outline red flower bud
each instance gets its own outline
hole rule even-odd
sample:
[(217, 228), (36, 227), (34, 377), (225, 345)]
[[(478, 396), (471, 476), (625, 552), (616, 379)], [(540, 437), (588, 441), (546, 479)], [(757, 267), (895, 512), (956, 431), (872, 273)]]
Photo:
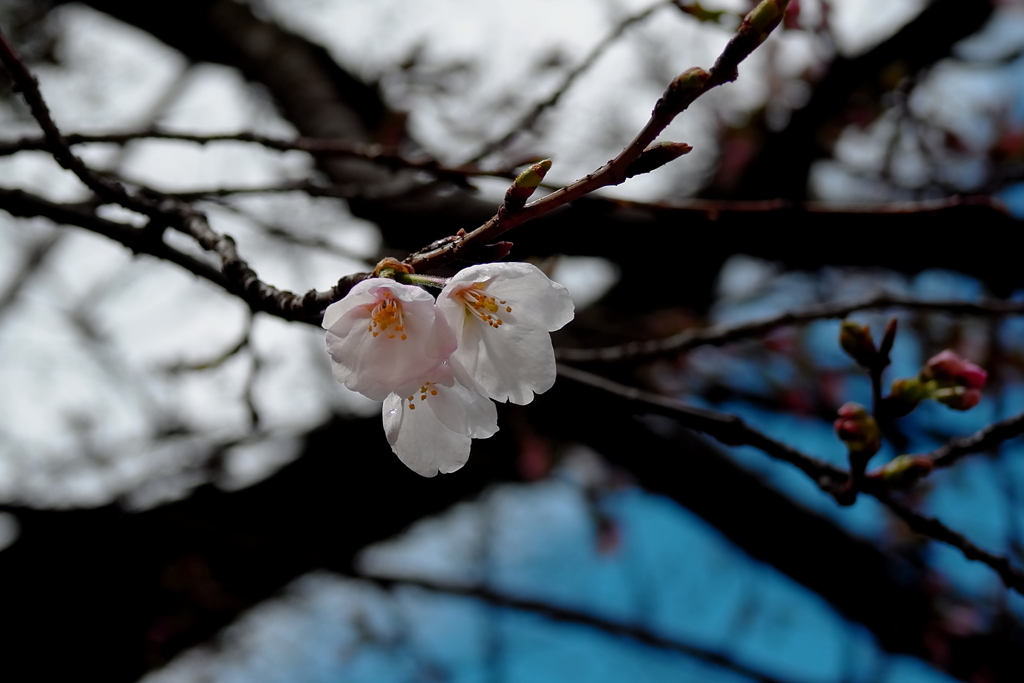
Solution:
[(987, 372), (959, 356), (951, 350), (944, 350), (929, 360), (921, 372), (920, 378), (930, 386), (930, 395), (938, 401), (956, 410), (967, 410), (977, 405), (981, 397), (981, 391), (987, 379)]
[(928, 361), (922, 373), (922, 377), (926, 379), (934, 379), (942, 386), (961, 386), (970, 389), (982, 389), (987, 379), (987, 372), (974, 364), (962, 358), (952, 351), (947, 349), (933, 357)]
[(877, 452), (881, 445), (881, 436), (879, 428), (875, 420), (862, 405), (851, 402), (842, 406), (838, 412), (838, 417), (834, 422), (834, 429), (837, 437), (845, 443), (851, 454), (870, 456)]

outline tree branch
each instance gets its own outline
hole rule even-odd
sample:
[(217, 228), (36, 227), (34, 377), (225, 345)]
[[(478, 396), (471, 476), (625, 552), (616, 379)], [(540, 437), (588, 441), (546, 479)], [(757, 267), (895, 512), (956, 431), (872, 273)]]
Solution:
[(479, 151), (471, 157), (469, 163), (472, 164), (504, 148), (519, 136), (532, 131), (540, 117), (545, 111), (555, 106), (576, 80), (592, 66), (602, 54), (622, 36), (628, 28), (646, 19), (657, 11), (672, 4), (674, 0), (664, 0), (642, 11), (627, 17), (618, 23), (609, 34), (596, 45), (579, 64), (566, 73), (558, 87), (544, 99), (539, 101), (524, 115), (520, 118), (500, 138), (484, 143)]
[(843, 318), (857, 311), (872, 309), (901, 308), (912, 310), (993, 317), (1024, 314), (1024, 303), (998, 300), (979, 303), (950, 300), (923, 300), (889, 294), (882, 294), (857, 302), (820, 304), (754, 321), (719, 325), (702, 329), (691, 329), (663, 339), (641, 341), (603, 348), (560, 348), (556, 350), (556, 359), (571, 362), (610, 362), (642, 359), (683, 352), (704, 345), (718, 346), (768, 333), (778, 328), (826, 319)]
[(1024, 433), (1024, 413), (1009, 418), (989, 425), (972, 435), (954, 439), (925, 456), (930, 458), (936, 467), (949, 467), (963, 457), (969, 454), (991, 450), (1005, 441), (1018, 436)]
[(742, 675), (763, 683), (782, 683), (778, 679), (741, 664), (725, 654), (659, 635), (647, 629), (604, 619), (588, 613), (556, 606), (545, 602), (514, 597), (483, 587), (467, 587), (411, 578), (392, 578), (361, 574), (357, 578), (372, 582), (382, 587), (411, 586), (433, 592), (472, 598), (496, 606), (539, 615), (550, 620), (586, 626), (617, 636), (624, 637), (639, 643), (661, 649), (680, 653), (698, 660)]
[[(685, 427), (702, 432), (728, 446), (747, 445), (757, 448), (771, 457), (796, 466), (811, 478), (817, 486), (834, 497), (840, 494), (849, 474), (825, 462), (807, 455), (762, 433), (748, 425), (739, 417), (691, 407), (675, 400), (616, 383), (584, 371), (561, 364), (557, 367), (559, 376), (595, 388), (619, 398), (622, 403), (635, 411), (654, 413), (671, 417)], [(1024, 595), (1024, 571), (1012, 566), (1008, 559), (983, 550), (961, 534), (950, 529), (936, 519), (918, 513), (894, 499), (879, 481), (865, 480), (862, 491), (873, 496), (888, 507), (915, 531), (931, 539), (943, 542), (960, 550), (967, 559), (983, 562), (997, 572), (1006, 586)]]
[(699, 97), (714, 88), (737, 78), (739, 64), (763, 42), (781, 19), (789, 0), (764, 0), (748, 14), (709, 72), (698, 69), (690, 69), (672, 82), (655, 105), (648, 122), (620, 154), (600, 168), (566, 187), (559, 189), (513, 213), (499, 212), (486, 223), (465, 235), (455, 235), (438, 246), (414, 253), (404, 261), (417, 270), (429, 270), (453, 261), (467, 248), (492, 242), (503, 233), (603, 187), (621, 184), (628, 176), (627, 169), (674, 119)]
[[(481, 176), (513, 179), (516, 173), (508, 169), (489, 170), (480, 168), (473, 164), (468, 164), (457, 167), (446, 166), (436, 159), (428, 156), (413, 158), (401, 154), (397, 148), (374, 144), (362, 144), (340, 139), (332, 139), (301, 137), (291, 140), (286, 140), (249, 132), (214, 135), (198, 135), (155, 130), (120, 133), (94, 134), (73, 133), (62, 137), (68, 146), (102, 143), (124, 145), (134, 141), (155, 139), (191, 142), (203, 145), (219, 142), (240, 142), (251, 143), (279, 151), (301, 151), (317, 156), (334, 156), (358, 158), (393, 169), (406, 169), (426, 172), (437, 178), (464, 184), (466, 177)], [(31, 136), (0, 143), (0, 157), (8, 156), (25, 151), (51, 151), (51, 143), (48, 138)]]

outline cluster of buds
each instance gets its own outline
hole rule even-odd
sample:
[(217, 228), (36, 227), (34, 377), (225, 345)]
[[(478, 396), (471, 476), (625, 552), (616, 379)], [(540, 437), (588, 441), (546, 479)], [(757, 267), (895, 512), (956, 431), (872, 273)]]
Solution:
[(913, 410), (922, 400), (933, 399), (955, 410), (965, 411), (977, 405), (981, 397), (981, 391), (987, 379), (986, 371), (959, 356), (951, 350), (945, 350), (928, 360), (917, 377), (897, 380), (893, 383), (888, 403), (896, 416), (902, 416)]
[(979, 367), (960, 357), (951, 350), (945, 350), (929, 360), (922, 371), (921, 378), (927, 382), (933, 382), (938, 386), (933, 392), (933, 398), (956, 410), (968, 410), (979, 403), (982, 391), (987, 379), (987, 372)]
[(857, 456), (865, 462), (878, 451), (881, 445), (881, 433), (878, 425), (873, 416), (868, 412), (864, 406), (854, 402), (850, 402), (843, 405), (838, 412), (838, 417), (834, 422), (834, 429), (837, 437), (845, 443), (851, 456)]
[(897, 320), (893, 317), (885, 327), (881, 343), (876, 347), (869, 327), (850, 320), (844, 320), (841, 325), (839, 339), (840, 347), (861, 366), (880, 373), (882, 369), (889, 365), (889, 354), (893, 346), (897, 329)]

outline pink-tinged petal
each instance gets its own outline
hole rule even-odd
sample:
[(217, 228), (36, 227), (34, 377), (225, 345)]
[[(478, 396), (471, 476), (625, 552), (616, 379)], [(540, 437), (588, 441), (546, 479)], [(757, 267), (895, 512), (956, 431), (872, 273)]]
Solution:
[[(558, 330), (574, 318), (574, 305), (565, 287), (552, 281), (537, 267), (527, 263), (513, 262), (483, 264), (467, 267), (454, 276), (439, 297), (438, 302), (451, 300), (451, 294), (475, 283), (483, 283), (483, 291), (498, 300), (505, 300), (506, 304), (502, 305), (500, 314), (503, 319), (511, 317), (521, 323), (540, 327), (547, 331)], [(505, 311), (506, 306), (513, 311)]]
[(433, 297), (419, 288), (400, 284), (388, 279), (376, 278), (357, 284), (346, 298), (330, 307), (325, 315), (325, 326), (329, 322), (327, 334), (327, 348), (332, 360), (335, 377), (347, 387), (375, 400), (382, 400), (391, 392), (404, 394), (415, 387), (422, 377), (442, 364), (456, 343), (454, 333), (435, 309)]
[(531, 402), (535, 394), (550, 389), (555, 379), (554, 355), (548, 332), (559, 328), (573, 318), (573, 304), (565, 288), (549, 279), (536, 267), (526, 263), (490, 263), (466, 268), (451, 279), (438, 298), (436, 307), (445, 315), (458, 337), (460, 343), (449, 359), (450, 365), (462, 384), (496, 400), (524, 404)]
[(382, 408), (382, 416), (386, 434), (392, 449), (404, 464), (417, 473), (426, 477), (434, 477), (438, 472), (447, 473), (458, 471), (468, 459), (471, 447), (471, 438), (448, 429), (436, 416), (425, 402), (416, 401), (413, 408), (407, 399), (393, 394), (386, 399)]

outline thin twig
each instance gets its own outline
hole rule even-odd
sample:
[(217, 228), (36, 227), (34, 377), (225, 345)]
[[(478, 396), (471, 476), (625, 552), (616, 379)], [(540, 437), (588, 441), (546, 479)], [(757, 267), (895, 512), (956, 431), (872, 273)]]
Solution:
[(560, 360), (570, 362), (610, 362), (642, 359), (689, 350), (702, 345), (721, 345), (765, 334), (779, 328), (826, 319), (843, 318), (859, 310), (894, 308), (965, 315), (988, 316), (1024, 315), (1024, 303), (999, 300), (978, 303), (954, 300), (921, 300), (890, 294), (882, 294), (856, 302), (819, 304), (761, 319), (747, 322), (717, 325), (709, 328), (691, 329), (663, 339), (639, 341), (615, 346), (589, 349), (558, 348), (555, 356)]
[(10, 277), (4, 287), (0, 292), (0, 318), (4, 315), (14, 303), (27, 284), (38, 271), (41, 265), (48, 255), (59, 242), (63, 236), (60, 232), (46, 237), (27, 248), (21, 264), (18, 268)]
[[(203, 145), (219, 142), (238, 142), (251, 143), (279, 151), (300, 151), (319, 156), (341, 156), (359, 158), (395, 169), (420, 170), (441, 178), (463, 179), (474, 176), (514, 178), (516, 174), (506, 169), (482, 169), (471, 163), (455, 167), (442, 165), (437, 159), (426, 156), (414, 158), (401, 154), (397, 148), (373, 144), (360, 144), (344, 140), (301, 137), (289, 140), (248, 132), (214, 135), (199, 135), (156, 130), (100, 134), (67, 134), (63, 139), (69, 146), (100, 143), (124, 145), (133, 141), (154, 139), (190, 142)], [(24, 151), (42, 150), (51, 151), (51, 143), (48, 137), (29, 136), (19, 139), (0, 143), (0, 157)]]
[(647, 629), (613, 621), (580, 611), (557, 606), (545, 602), (514, 597), (483, 587), (470, 587), (439, 583), (415, 578), (390, 578), (363, 574), (358, 577), (386, 588), (401, 586), (410, 586), (433, 592), (472, 598), (496, 606), (536, 614), (551, 620), (587, 626), (617, 636), (623, 637), (656, 648), (677, 652), (693, 658), (743, 675), (761, 683), (781, 683), (779, 679), (755, 670), (737, 662), (725, 654), (659, 635)]
[[(11, 75), (16, 89), (21, 92), (44, 133), (48, 149), (61, 166), (70, 170), (102, 199), (116, 203), (150, 217), (150, 225), (142, 229), (128, 228), (121, 224), (91, 220), (73, 212), (72, 224), (85, 223), (92, 229), (118, 235), (117, 239), (134, 250), (168, 258), (217, 283), (247, 302), (252, 310), (269, 312), (289, 320), (319, 321), (325, 307), (344, 296), (355, 283), (367, 276), (359, 273), (342, 278), (334, 288), (324, 291), (313, 290), (303, 295), (279, 289), (260, 280), (255, 272), (239, 254), (232, 238), (214, 231), (203, 214), (183, 202), (169, 198), (131, 192), (117, 180), (95, 172), (73, 153), (52, 118), (36, 81), (4, 34), (0, 31), (0, 60)], [(215, 253), (221, 260), (220, 272), (213, 276), (210, 267), (167, 246), (161, 238), (164, 227), (171, 227), (194, 238), (203, 249)], [(38, 199), (22, 193), (3, 191), (8, 204), (16, 207), (14, 215), (27, 215), (16, 211)]]
[(539, 101), (523, 116), (516, 121), (503, 136), (484, 144), (481, 148), (467, 163), (472, 165), (497, 151), (501, 150), (522, 134), (532, 131), (543, 113), (556, 105), (577, 79), (593, 65), (601, 55), (623, 35), (628, 28), (646, 19), (658, 10), (672, 4), (672, 0), (668, 0), (653, 5), (638, 13), (625, 18), (602, 40), (596, 45), (580, 63), (565, 74), (561, 83), (550, 95)]
[(749, 445), (761, 450), (773, 458), (792, 464), (804, 472), (824, 491), (831, 495), (849, 478), (846, 472), (824, 461), (811, 457), (752, 428), (738, 416), (690, 406), (680, 401), (636, 388), (623, 385), (591, 373), (560, 363), (557, 367), (558, 376), (598, 389), (619, 398), (624, 404), (643, 407), (644, 411), (671, 417), (685, 427), (702, 432), (729, 446)]
[[(746, 17), (711, 69), (698, 79), (693, 69), (671, 83), (655, 106), (649, 120), (629, 145), (616, 157), (592, 173), (525, 206), (522, 210), (508, 214), (498, 213), (483, 225), (468, 233), (453, 236), (434, 247), (413, 254), (404, 261), (418, 271), (429, 270), (451, 262), (470, 246), (490, 243), (503, 233), (541, 215), (603, 187), (621, 184), (627, 177), (627, 169), (676, 117), (699, 97), (717, 86), (733, 81), (738, 77), (738, 65), (758, 47), (781, 19), (790, 0), (766, 0)], [(773, 13), (771, 21), (758, 28), (752, 17), (769, 6)]]
[(963, 457), (969, 454), (991, 450), (1006, 441), (1024, 433), (1024, 412), (1017, 415), (989, 425), (972, 435), (954, 439), (925, 456), (930, 458), (936, 467), (949, 467)]

